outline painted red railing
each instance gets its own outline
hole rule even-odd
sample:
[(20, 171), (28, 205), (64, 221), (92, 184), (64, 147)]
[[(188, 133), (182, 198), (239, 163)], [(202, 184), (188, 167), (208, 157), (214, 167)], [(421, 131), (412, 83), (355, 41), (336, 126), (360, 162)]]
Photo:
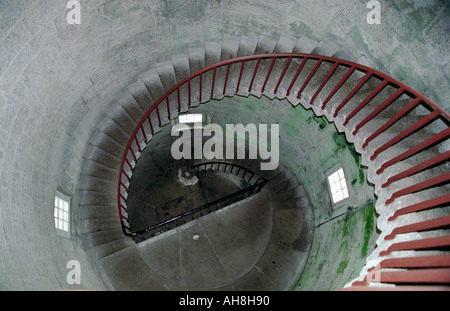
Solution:
[[(407, 95), (411, 101), (399, 110), (387, 121), (367, 136), (361, 146), (365, 149), (371, 142), (419, 105), (427, 108), (429, 113), (387, 142), (377, 147), (369, 157), (372, 162), (382, 153), (423, 127), (438, 119), (443, 120), (446, 125), (445, 129), (418, 143), (401, 154), (385, 161), (376, 172), (379, 176), (388, 168), (430, 147), (447, 139), (450, 135), (450, 114), (423, 95), (401, 82), (381, 72), (356, 63), (330, 57), (317, 55), (284, 53), (255, 55), (226, 60), (197, 71), (176, 84), (154, 103), (138, 123), (127, 144), (120, 166), (117, 195), (119, 214), (125, 233), (128, 228), (127, 209), (127, 192), (133, 169), (140, 154), (153, 134), (169, 120), (177, 117), (179, 113), (198, 103), (242, 92), (257, 94), (266, 93), (299, 101), (312, 80), (320, 78), (317, 88), (308, 94), (312, 95), (308, 103), (301, 103), (307, 107), (313, 107), (318, 97), (338, 69), (343, 69), (344, 73), (324, 99), (318, 109), (331, 111), (330, 121), (340, 122), (346, 127), (379, 94), (388, 86), (395, 88), (392, 94), (352, 128), (352, 135), (357, 135), (364, 126), (403, 95)], [(444, 172), (441, 175), (418, 182), (395, 192), (384, 202), (377, 202), (387, 206), (399, 198), (412, 193), (447, 183), (450, 178), (450, 172)], [(449, 151), (433, 157), (390, 177), (381, 187), (385, 188), (394, 182), (449, 161)], [(399, 216), (435, 208), (448, 204), (450, 200), (449, 193), (408, 206), (400, 206), (388, 220), (392, 222)], [(381, 282), (385, 281), (392, 284), (408, 284), (416, 278), (419, 284), (431, 282), (424, 275), (431, 270), (418, 270), (401, 273), (381, 272)], [(439, 259), (440, 264), (436, 274), (440, 279), (429, 276), (438, 283), (450, 284), (448, 255), (421, 258), (420, 266), (428, 267), (427, 263)], [(343, 122), (338, 119), (343, 110), (362, 88), (368, 85), (372, 77), (381, 81), (359, 103), (356, 107), (346, 114)], [(450, 237), (412, 241), (409, 245), (410, 249), (437, 248), (448, 248), (450, 244)], [(340, 101), (335, 99), (338, 92), (344, 89), (344, 84), (356, 73), (362, 75), (357, 84)], [(428, 230), (442, 227), (442, 220), (448, 227), (448, 217), (435, 222), (426, 223)], [(370, 278), (363, 281), (354, 283), (354, 288), (370, 286)], [(390, 250), (401, 249), (405, 245), (399, 242), (391, 245)], [(406, 258), (395, 261), (402, 267), (412, 259)], [(324, 63), (328, 65), (326, 72), (319, 75), (319, 70)], [(408, 229), (396, 228), (389, 236)], [(305, 80), (300, 84), (298, 80), (302, 73)], [(421, 228), (419, 223), (417, 228), (409, 227), (416, 231)], [(390, 253), (387, 249), (380, 257)], [(236, 82), (236, 86), (230, 87), (232, 82)], [(307, 67), (313, 69), (305, 73)], [(280, 67), (278, 71), (274, 70), (275, 66)], [(313, 61), (311, 67), (306, 65)], [(247, 80), (243, 87), (243, 79)], [(441, 243), (437, 246), (436, 239)], [(381, 267), (385, 264), (383, 259)]]

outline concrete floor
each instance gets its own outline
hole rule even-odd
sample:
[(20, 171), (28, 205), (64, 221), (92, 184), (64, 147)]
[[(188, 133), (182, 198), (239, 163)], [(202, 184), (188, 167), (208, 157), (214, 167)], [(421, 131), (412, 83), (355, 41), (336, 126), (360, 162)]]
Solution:
[[(174, 166), (170, 170), (171, 174), (167, 174), (164, 178), (159, 175), (159, 179), (147, 183), (144, 191), (140, 192), (139, 196), (134, 204), (130, 205), (130, 227), (132, 231), (137, 231), (170, 219), (208, 203), (226, 196), (244, 188), (239, 184), (239, 180), (231, 175), (219, 172), (202, 172), (198, 175), (192, 175), (188, 177), (188, 180), (193, 182), (180, 181), (180, 175), (184, 176), (187, 171), (185, 167)], [(165, 198), (167, 202), (161, 203), (161, 198)]]
[(267, 189), (258, 194), (152, 238), (132, 245), (120, 251), (103, 258), (97, 262), (97, 266), (108, 289), (115, 290), (240, 290), (244, 291), (291, 290), (300, 277), (307, 260), (312, 239), (311, 220), (306, 208), (278, 208)]
[(253, 269), (264, 254), (269, 244), (272, 231), (272, 207), (268, 204), (260, 204), (266, 195), (262, 194), (259, 198), (247, 200), (253, 204), (243, 201), (200, 218), (156, 237), (137, 244), (137, 248), (143, 259), (152, 270), (181, 287), (196, 289), (211, 289), (225, 287), (235, 283)]

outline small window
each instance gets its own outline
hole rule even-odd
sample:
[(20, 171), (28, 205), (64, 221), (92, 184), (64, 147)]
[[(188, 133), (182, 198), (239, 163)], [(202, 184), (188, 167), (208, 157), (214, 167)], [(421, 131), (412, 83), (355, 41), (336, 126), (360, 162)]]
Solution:
[(327, 172), (326, 174), (333, 205), (340, 205), (343, 201), (349, 197), (348, 189), (343, 168), (339, 164)]
[(70, 238), (70, 198), (67, 196), (59, 192), (56, 193), (54, 204), (54, 222), (56, 230), (58, 235), (68, 238)]
[(179, 123), (202, 123), (203, 121), (203, 115), (201, 114), (185, 114), (179, 116)]

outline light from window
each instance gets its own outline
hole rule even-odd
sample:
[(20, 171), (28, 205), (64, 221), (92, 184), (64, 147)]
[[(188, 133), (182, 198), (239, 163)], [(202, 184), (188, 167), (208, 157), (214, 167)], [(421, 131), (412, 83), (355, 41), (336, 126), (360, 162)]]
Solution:
[(338, 170), (328, 176), (328, 180), (332, 197), (333, 203), (334, 204), (335, 204), (349, 197), (349, 195), (346, 181), (343, 169), (339, 168)]
[(179, 122), (182, 123), (200, 123), (203, 121), (203, 117), (202, 114), (185, 114), (179, 116)]
[(60, 193), (55, 196), (54, 207), (54, 219), (55, 227), (58, 233), (64, 236), (68, 237), (69, 233), (69, 224), (70, 212), (69, 208), (70, 204), (70, 199), (66, 196)]

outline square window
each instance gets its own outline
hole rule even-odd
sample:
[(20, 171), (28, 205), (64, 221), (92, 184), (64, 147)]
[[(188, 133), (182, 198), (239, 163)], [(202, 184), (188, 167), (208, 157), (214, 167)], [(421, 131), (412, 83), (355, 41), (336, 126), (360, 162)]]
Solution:
[(54, 205), (54, 217), (55, 227), (58, 235), (68, 238), (70, 238), (70, 210), (69, 212), (70, 204), (70, 198), (67, 196), (57, 191), (55, 198)]
[(201, 123), (203, 120), (203, 115), (201, 114), (185, 114), (179, 116), (179, 123)]
[(345, 177), (344, 171), (341, 165), (338, 164), (328, 171), (326, 173), (327, 178), (330, 192), (332, 199), (333, 205), (336, 207), (337, 204), (343, 201), (349, 197), (349, 194)]

